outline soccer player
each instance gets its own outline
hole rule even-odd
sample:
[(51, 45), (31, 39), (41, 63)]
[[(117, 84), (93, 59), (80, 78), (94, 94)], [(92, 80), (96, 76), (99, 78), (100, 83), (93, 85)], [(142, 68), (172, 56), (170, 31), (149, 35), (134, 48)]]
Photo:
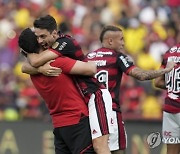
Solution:
[(109, 25), (104, 27), (100, 35), (100, 39), (102, 46), (103, 47), (96, 50), (97, 51), (90, 52), (87, 56), (87, 60), (96, 62), (97, 67), (98, 71), (96, 75), (95, 75), (98, 80), (103, 83), (109, 90), (111, 94), (113, 101), (113, 107), (114, 113), (113, 111), (116, 120), (114, 121), (115, 129), (115, 133), (110, 135), (110, 148), (113, 154), (117, 154), (121, 153), (121, 151), (126, 149), (127, 144), (126, 137), (126, 133), (123, 120), (122, 119), (121, 111), (120, 106), (120, 101), (119, 99), (121, 79), (123, 74), (124, 73), (142, 81), (145, 80), (155, 79), (153, 78), (158, 77), (168, 72), (173, 68), (173, 64), (168, 66), (167, 68), (153, 71), (146, 71), (141, 69), (134, 65), (134, 64), (131, 58), (125, 54), (124, 47), (124, 42), (122, 30), (118, 27)]
[[(72, 76), (67, 74), (80, 74), (93, 75), (96, 71), (96, 66), (91, 63), (87, 63), (75, 60), (65, 57), (60, 57), (50, 64), (54, 67), (61, 67), (62, 71), (60, 75), (53, 77), (47, 77), (42, 74), (38, 74), (30, 75), (32, 81), (39, 93), (45, 101), (48, 109), (51, 116), (54, 129), (53, 134), (54, 132), (54, 140), (55, 150), (56, 154), (68, 154), (66, 153), (76, 154), (95, 153), (93, 149), (89, 123), (88, 113), (88, 109), (86, 104), (84, 100), (76, 86), (73, 81)], [(39, 46), (37, 42), (35, 34), (30, 30), (32, 29), (26, 28), (21, 34), (18, 41), (19, 45), (23, 50), (22, 51), (25, 55), (29, 52), (36, 51), (36, 53), (39, 49)], [(23, 66), (22, 71), (27, 68), (33, 67), (27, 63)], [(36, 68), (34, 72), (38, 73)]]
[[(93, 146), (97, 154), (110, 154), (110, 150), (108, 144), (109, 134), (114, 132), (113, 124), (112, 107), (112, 99), (108, 90), (93, 77), (81, 76), (77, 76), (73, 79), (75, 79), (85, 99), (88, 104), (90, 124), (93, 143)], [(52, 16), (48, 15), (38, 19), (34, 21), (34, 31), (37, 37), (39, 43), (44, 49), (48, 49), (38, 54), (28, 54), (28, 58), (32, 66), (37, 67), (41, 66), (48, 61), (64, 55), (77, 60), (83, 60), (85, 57), (78, 43), (71, 37), (67, 35), (59, 34), (57, 30), (57, 24), (55, 20)]]
[(162, 130), (163, 142), (168, 145), (167, 146), (167, 154), (180, 154), (180, 81), (180, 43), (171, 48), (164, 54), (162, 63), (161, 67), (164, 68), (167, 64), (168, 61), (172, 61), (176, 63), (172, 71), (163, 75), (155, 80), (155, 86), (162, 89), (166, 89), (167, 93), (165, 98), (165, 102), (163, 108), (163, 121)]

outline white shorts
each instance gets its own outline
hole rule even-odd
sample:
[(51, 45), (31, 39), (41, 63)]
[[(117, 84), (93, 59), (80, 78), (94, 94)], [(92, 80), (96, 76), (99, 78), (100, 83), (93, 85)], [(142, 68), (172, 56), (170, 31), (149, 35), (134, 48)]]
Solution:
[(121, 150), (125, 150), (127, 147), (127, 137), (125, 128), (124, 123), (122, 120), (122, 116), (121, 112), (119, 112), (113, 111), (114, 119), (114, 133), (110, 134), (109, 141), (109, 145), (110, 151)]
[(162, 130), (163, 142), (167, 144), (173, 144), (180, 143), (180, 113), (176, 113), (176, 114), (169, 113), (164, 111), (163, 114), (163, 123)]
[(109, 134), (114, 132), (113, 118), (112, 105), (112, 98), (108, 90), (106, 89), (101, 89), (91, 95), (88, 105), (89, 111), (89, 118), (91, 131), (92, 137), (92, 139), (94, 139), (101, 136)]

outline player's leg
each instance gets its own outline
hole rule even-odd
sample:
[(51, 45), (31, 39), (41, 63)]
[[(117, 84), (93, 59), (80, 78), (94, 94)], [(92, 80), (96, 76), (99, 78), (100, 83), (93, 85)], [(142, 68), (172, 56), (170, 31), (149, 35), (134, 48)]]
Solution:
[[(83, 117), (78, 124), (64, 127), (59, 128), (59, 133), (62, 138), (62, 139), (68, 148), (70, 152), (69, 153), (65, 153), (67, 154), (95, 154), (92, 143), (91, 133), (90, 130), (89, 121), (89, 117)], [(55, 153), (58, 154), (65, 154), (60, 151), (62, 153)]]
[(167, 154), (180, 154), (180, 144), (167, 144)]
[(112, 134), (110, 134), (109, 146), (112, 153), (113, 154), (125, 154), (125, 150), (127, 146), (127, 138), (125, 129), (124, 124), (123, 120), (122, 122), (122, 117), (121, 112), (113, 111), (114, 117), (114, 133)]
[[(81, 119), (80, 123), (75, 126), (74, 126), (73, 130), (74, 132), (72, 137), (77, 139), (71, 140), (71, 141), (70, 145), (71, 144), (75, 147), (71, 150), (72, 152), (72, 154), (95, 154), (95, 152), (93, 148), (91, 134), (89, 122), (89, 117), (84, 117), (86, 118)], [(79, 149), (81, 149), (80, 151), (79, 153)]]
[(108, 143), (109, 135), (104, 135), (99, 137), (98, 137), (92, 140), (93, 145), (94, 149), (97, 154), (111, 154), (109, 147), (108, 148)]
[(89, 110), (89, 114), (91, 131), (93, 143), (94, 150), (95, 150), (97, 154), (109, 154), (111, 153), (108, 145), (109, 134), (114, 132), (113, 124), (112, 123), (113, 119), (112, 110), (112, 99), (108, 90), (98, 90), (96, 93), (92, 94), (88, 104)]
[(54, 142), (55, 150), (55, 154), (67, 154), (71, 153), (68, 147), (62, 138), (62, 136), (60, 134), (60, 128), (55, 128), (53, 132), (54, 136)]
[(162, 133), (163, 131), (162, 137), (163, 135), (163, 141), (166, 145), (167, 143), (167, 154), (179, 154), (180, 152), (180, 113), (175, 114), (164, 112), (163, 113), (163, 128), (161, 129), (163, 129)]

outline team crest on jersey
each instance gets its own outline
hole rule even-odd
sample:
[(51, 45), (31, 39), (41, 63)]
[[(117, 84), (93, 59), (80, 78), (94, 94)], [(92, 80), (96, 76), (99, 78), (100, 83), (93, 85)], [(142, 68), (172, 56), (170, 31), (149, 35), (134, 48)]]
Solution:
[(52, 46), (53, 49), (57, 48), (59, 44), (59, 42), (55, 42)]
[(92, 59), (92, 58), (96, 57), (96, 53), (94, 52), (92, 52), (88, 54), (87, 57), (88, 59)]

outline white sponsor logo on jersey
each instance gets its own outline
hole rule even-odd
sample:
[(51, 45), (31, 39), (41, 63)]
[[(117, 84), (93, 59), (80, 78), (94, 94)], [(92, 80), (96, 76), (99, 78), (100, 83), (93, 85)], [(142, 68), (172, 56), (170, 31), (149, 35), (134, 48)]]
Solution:
[(98, 51), (96, 55), (96, 57), (103, 57), (105, 55), (112, 55), (112, 52), (106, 52)]
[(170, 56), (172, 57), (168, 57), (168, 62), (171, 61), (176, 62), (174, 63), (179, 63), (180, 61), (180, 57), (174, 56)]
[(68, 43), (64, 42), (59, 46), (59, 50), (62, 50), (67, 44)]
[(129, 65), (125, 57), (124, 56), (120, 56), (120, 58), (125, 66), (125, 67), (129, 67)]
[(180, 47), (175, 46), (170, 49), (170, 53), (178, 52), (179, 54), (180, 50)]
[(92, 58), (96, 57), (96, 53), (94, 52), (92, 52), (88, 54), (87, 57), (88, 59), (92, 59)]
[(106, 60), (95, 60), (97, 61), (93, 61), (95, 62), (97, 66), (106, 66), (107, 62)]
[(95, 57), (103, 57), (105, 55), (112, 55), (114, 53), (110, 52), (105, 52), (99, 51), (96, 53), (97, 52), (92, 52), (87, 55), (88, 60), (89, 59), (93, 59)]

